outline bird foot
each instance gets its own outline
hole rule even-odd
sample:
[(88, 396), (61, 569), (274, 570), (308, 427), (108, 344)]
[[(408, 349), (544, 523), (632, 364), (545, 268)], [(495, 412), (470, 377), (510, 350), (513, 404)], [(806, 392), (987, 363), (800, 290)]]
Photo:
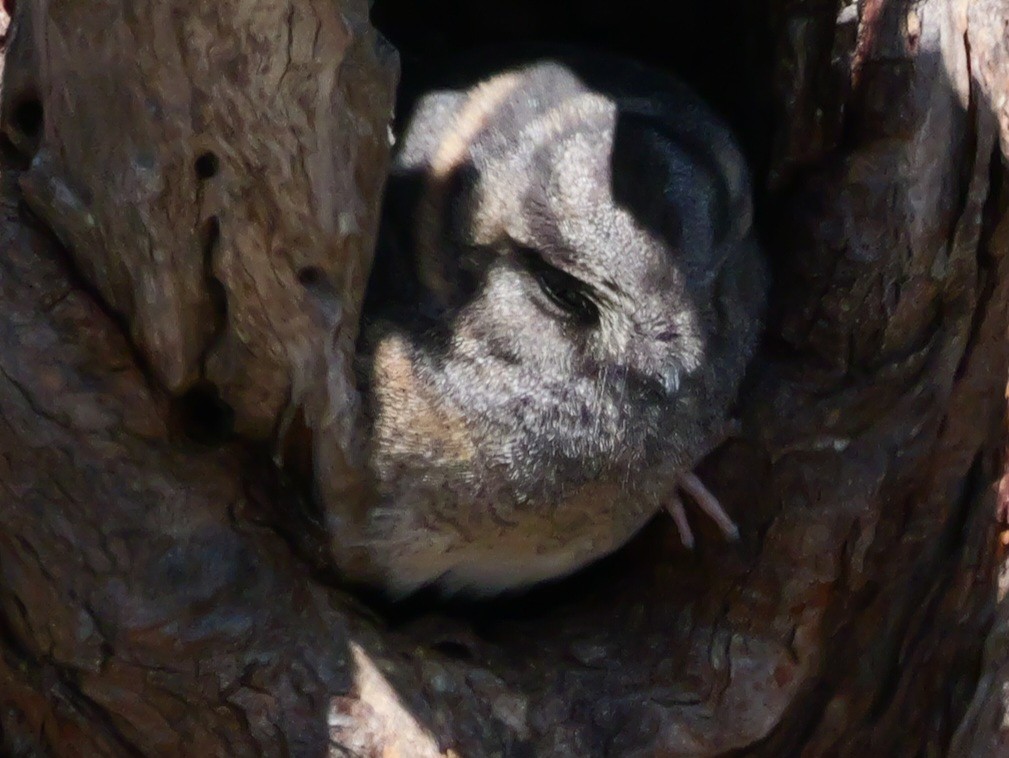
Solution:
[[(710, 492), (695, 474), (688, 472), (680, 477), (678, 484), (680, 490), (688, 494), (700, 509), (704, 513), (716, 523), (728, 540), (735, 541), (739, 539), (739, 531), (716, 497)], [(694, 537), (688, 521), (682, 499), (678, 493), (674, 493), (666, 507), (675, 522), (682, 544), (689, 549), (694, 548)]]

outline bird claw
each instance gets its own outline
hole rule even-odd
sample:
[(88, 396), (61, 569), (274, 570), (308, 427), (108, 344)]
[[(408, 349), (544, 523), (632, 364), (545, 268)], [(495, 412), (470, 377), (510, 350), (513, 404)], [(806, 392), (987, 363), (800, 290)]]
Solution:
[[(680, 477), (679, 488), (690, 496), (703, 513), (713, 520), (727, 538), (732, 541), (739, 540), (739, 530), (716, 498), (694, 473), (688, 472)], [(674, 494), (666, 506), (676, 525), (682, 544), (689, 549), (693, 549), (695, 540), (688, 521), (682, 500), (678, 494)]]

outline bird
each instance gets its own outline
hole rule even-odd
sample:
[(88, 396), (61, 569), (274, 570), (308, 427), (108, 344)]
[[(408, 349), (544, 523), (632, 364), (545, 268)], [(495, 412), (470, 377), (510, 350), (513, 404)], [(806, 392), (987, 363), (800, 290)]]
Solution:
[(695, 540), (683, 502), (684, 492), (729, 539), (739, 537), (733, 520), (692, 469), (727, 436), (732, 406), (757, 345), (767, 298), (768, 272), (754, 226), (751, 179), (744, 155), (726, 124), (697, 94), (671, 74), (619, 57), (568, 52), (541, 56), (492, 70), (473, 84), (435, 86), (418, 97), (400, 131), (384, 191), (375, 259), (366, 293), (357, 348), (356, 373), (367, 430), (366, 455), (374, 496), (353, 514), (330, 508), (334, 556), (350, 577), (401, 598), (427, 586), (449, 595), (494, 596), (568, 575), (621, 547), (659, 512), (668, 511), (688, 548)]

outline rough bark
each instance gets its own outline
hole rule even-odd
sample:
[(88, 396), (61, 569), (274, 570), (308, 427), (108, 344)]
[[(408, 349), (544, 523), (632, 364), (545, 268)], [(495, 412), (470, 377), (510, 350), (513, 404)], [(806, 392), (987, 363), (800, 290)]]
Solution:
[[(1002, 158), (1008, 147), (1006, 0), (885, 2), (841, 9), (821, 4), (775, 8), (775, 142), (760, 200), (775, 277), (774, 312), (742, 404), (745, 432), (707, 461), (704, 475), (742, 525), (741, 547), (707, 539), (694, 556), (681, 551), (671, 527), (660, 520), (623, 552), (569, 581), (509, 600), (482, 606), (367, 608), (279, 534), (296, 501), (274, 473), (270, 453), (292, 422), (351, 462), (353, 399), (343, 378), (370, 248), (385, 154), (391, 66), (356, 2), (88, 3), (20, 0), (4, 78), (3, 127), (17, 154), (5, 156), (0, 225), (0, 491), (0, 727), (11, 754), (588, 755), (985, 754), (1004, 743), (1007, 620), (996, 578), (1007, 540), (998, 535), (996, 483), (1005, 471), (1009, 227)], [(214, 447), (188, 442), (177, 395), (212, 385), (234, 409), (240, 435)], [(342, 488), (349, 474), (335, 463), (315, 473)], [(37, 229), (18, 208), (19, 196), (61, 243)]]
[(301, 0), (294, 2), (141, 3), (21, 2), (9, 47), (3, 115), (6, 136), (33, 160), (19, 182), (30, 206), (72, 251), (75, 264), (104, 301), (128, 323), (129, 333), (156, 379), (170, 391), (181, 392), (205, 379), (235, 411), (238, 431), (261, 436), (272, 433), (284, 406), (299, 406), (308, 387), (325, 384), (325, 373), (314, 356), (324, 354), (334, 330), (353, 335), (371, 255), (378, 197), (384, 174), (396, 55), (376, 39), (363, 0), (338, 5)]

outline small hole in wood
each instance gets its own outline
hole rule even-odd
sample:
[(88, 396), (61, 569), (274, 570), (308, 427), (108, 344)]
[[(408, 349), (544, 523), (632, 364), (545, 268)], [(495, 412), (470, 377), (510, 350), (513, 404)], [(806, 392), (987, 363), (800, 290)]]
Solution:
[(297, 274), (298, 281), (305, 287), (316, 287), (322, 284), (326, 281), (326, 276), (324, 271), (318, 267), (314, 266), (307, 266), (300, 269)]
[(32, 97), (21, 100), (12, 109), (11, 120), (12, 126), (25, 137), (32, 140), (37, 140), (41, 135), (44, 122), (44, 112), (42, 104), (39, 99)]
[(219, 167), (219, 160), (216, 154), (208, 151), (198, 156), (195, 161), (194, 166), (197, 177), (201, 180), (206, 180), (212, 178), (218, 173)]
[(203, 445), (214, 446), (222, 444), (232, 436), (234, 427), (234, 410), (221, 398), (216, 386), (208, 382), (201, 382), (173, 401), (172, 416), (177, 427), (189, 440)]

